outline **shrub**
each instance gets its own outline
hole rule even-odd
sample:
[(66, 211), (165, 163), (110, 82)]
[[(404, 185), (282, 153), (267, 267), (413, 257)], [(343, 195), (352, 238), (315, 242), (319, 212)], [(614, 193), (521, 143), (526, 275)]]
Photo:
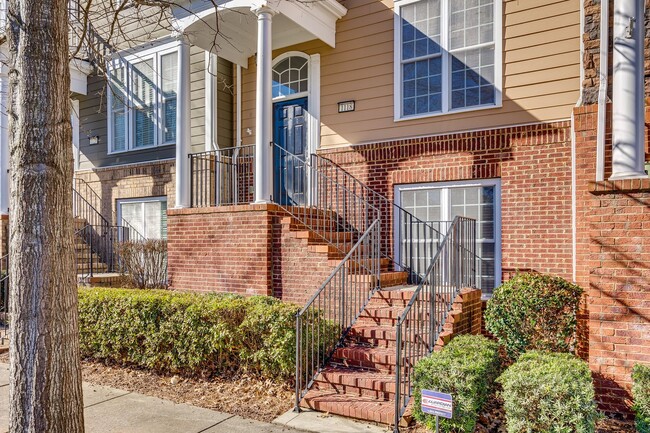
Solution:
[(451, 394), (453, 398), (453, 419), (440, 419), (440, 428), (442, 432), (473, 432), (478, 418), (479, 412), (489, 396), (500, 368), (498, 345), (482, 336), (474, 335), (463, 335), (455, 338), (439, 352), (435, 352), (418, 363), (415, 368), (414, 378), (415, 396), (414, 415), (417, 420), (433, 430), (435, 426), (435, 417), (423, 413), (420, 406), (422, 389), (429, 389)]
[(209, 374), (240, 370), (275, 378), (287, 379), (293, 377), (295, 350), (295, 316), (300, 307), (267, 297), (246, 298), (234, 295), (203, 295), (154, 290), (146, 291), (122, 289), (93, 289), (80, 289), (79, 296), (80, 343), (82, 356), (111, 361), (125, 365), (134, 365), (158, 371), (186, 374)]
[(497, 338), (511, 358), (515, 359), (523, 352), (533, 349), (557, 352), (573, 352), (576, 338), (577, 313), (582, 291), (580, 287), (561, 278), (542, 274), (526, 273), (517, 275), (497, 288), (488, 303), (485, 315), (486, 329)]
[(632, 391), (634, 400), (633, 406), (636, 416), (636, 428), (639, 433), (650, 433), (650, 366), (638, 364), (634, 367), (632, 375), (633, 383)]
[(167, 287), (167, 240), (145, 240), (143, 241), (130, 241), (122, 242), (117, 246), (122, 272), (126, 278), (127, 283), (132, 287), (143, 289), (146, 288), (157, 289)]
[(548, 353), (532, 351), (523, 355), (496, 380), (503, 386), (502, 395), (503, 399), (508, 433), (586, 433), (594, 431), (596, 422), (599, 416), (594, 399), (594, 391), (591, 374), (587, 364), (573, 355), (565, 353)]

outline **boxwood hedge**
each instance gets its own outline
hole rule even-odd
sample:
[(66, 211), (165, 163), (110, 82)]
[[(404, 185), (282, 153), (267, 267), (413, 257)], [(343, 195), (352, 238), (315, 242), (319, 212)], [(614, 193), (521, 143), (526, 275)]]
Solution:
[(590, 370), (586, 363), (573, 355), (565, 353), (548, 353), (536, 351), (531, 351), (524, 354), (496, 380), (503, 386), (502, 396), (504, 403), (508, 433), (593, 433), (595, 428), (595, 423), (599, 416), (594, 399), (595, 394)]
[[(440, 432), (473, 432), (481, 409), (489, 397), (500, 370), (500, 364), (498, 344), (480, 335), (462, 335), (455, 338), (440, 351), (433, 353), (416, 364), (414, 375), (414, 402), (421, 402), (421, 389), (427, 389), (452, 394), (453, 402), (453, 419), (440, 419)], [(435, 417), (423, 413), (419, 404), (415, 403), (414, 408), (414, 415), (417, 420), (433, 431), (435, 427)]]
[(244, 297), (232, 295), (205, 295), (153, 290), (103, 289), (92, 288), (79, 290), (80, 345), (82, 356), (111, 361), (121, 364), (138, 366), (161, 372), (192, 374), (198, 373), (209, 374), (240, 370), (274, 378), (287, 379), (294, 375), (295, 355), (295, 316), (300, 307), (267, 297)]

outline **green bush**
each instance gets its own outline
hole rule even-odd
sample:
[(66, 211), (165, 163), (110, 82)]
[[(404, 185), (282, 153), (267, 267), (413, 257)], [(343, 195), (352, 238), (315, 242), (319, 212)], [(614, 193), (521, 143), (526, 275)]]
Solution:
[(241, 370), (275, 378), (287, 379), (294, 375), (295, 341), (295, 316), (300, 307), (267, 297), (243, 297), (232, 295), (205, 295), (152, 290), (148, 291), (121, 289), (81, 289), (79, 293), (80, 344), (82, 356), (111, 361), (126, 365), (134, 365), (158, 371), (188, 374), (200, 373), (207, 374)]
[(500, 362), (497, 344), (482, 336), (474, 335), (463, 335), (455, 338), (439, 352), (435, 352), (422, 360), (416, 365), (414, 375), (415, 398), (414, 415), (417, 421), (424, 424), (432, 431), (435, 427), (435, 417), (423, 413), (420, 406), (421, 396), (421, 390), (428, 389), (453, 395), (453, 419), (440, 419), (440, 432), (473, 432), (481, 409), (491, 393), (494, 382), (499, 373)]
[(634, 400), (634, 406), (633, 406), (636, 416), (636, 428), (639, 433), (650, 433), (650, 366), (638, 364), (634, 367), (632, 375), (633, 383), (632, 391)]
[(594, 432), (596, 422), (599, 417), (594, 399), (594, 391), (591, 374), (587, 364), (573, 355), (565, 353), (548, 353), (533, 351), (524, 354), (496, 380), (504, 387), (502, 392), (508, 433), (585, 433)]
[(578, 309), (583, 289), (558, 277), (532, 273), (517, 274), (517, 275), (497, 288), (488, 303), (485, 315), (486, 329), (499, 340), (510, 357), (514, 359), (527, 350), (543, 350), (555, 352), (573, 352), (575, 347)]

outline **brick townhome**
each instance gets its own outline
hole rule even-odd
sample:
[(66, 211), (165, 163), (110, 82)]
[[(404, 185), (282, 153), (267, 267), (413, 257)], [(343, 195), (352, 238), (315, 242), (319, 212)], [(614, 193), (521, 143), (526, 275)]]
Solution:
[[(591, 365), (602, 409), (625, 415), (629, 406), (630, 370), (635, 363), (650, 363), (650, 181), (643, 167), (648, 158), (646, 99), (650, 97), (648, 78), (650, 36), (646, 35), (647, 13), (632, 1), (559, 0), (549, 1), (447, 0), (325, 0), (307, 4), (285, 1), (252, 2), (232, 0), (217, 14), (209, 2), (184, 2), (168, 14), (176, 32), (156, 28), (149, 42), (114, 47), (121, 52), (111, 58), (109, 78), (81, 67), (83, 85), (74, 94), (78, 138), (75, 142), (76, 176), (99, 197), (97, 207), (115, 225), (125, 220), (148, 237), (168, 237), (169, 281), (172, 289), (270, 295), (304, 305), (346, 258), (336, 247), (340, 239), (360, 235), (364, 230), (316, 233), (318, 221), (334, 221), (323, 209), (302, 219), (297, 208), (313, 207), (342, 187), (368, 188), (386, 199), (371, 202), (381, 213), (382, 260), (390, 256), (396, 263), (382, 263), (382, 286), (405, 286), (399, 261), (410, 254), (403, 216), (438, 225), (442, 234), (455, 215), (473, 218), (477, 225), (478, 282), (485, 300), (496, 286), (516, 272), (530, 270), (557, 275), (578, 283), (587, 291), (581, 316), (581, 354)], [(475, 295), (459, 294), (463, 310), (444, 328), (471, 330)], [(346, 414), (391, 423), (382, 407), (369, 407)], [(396, 308), (409, 297), (394, 294), (368, 304)], [(635, 54), (628, 68), (621, 68), (614, 46)], [(0, 176), (0, 211), (6, 214), (7, 176)], [(134, 40), (151, 30), (154, 23), (133, 23)], [(371, 192), (358, 192), (344, 199), (357, 204)], [(360, 316), (394, 326), (395, 317)], [(316, 406), (335, 411), (346, 405), (332, 396), (331, 406)], [(396, 389), (382, 386), (370, 390), (392, 396)], [(413, 225), (409, 235), (419, 246), (431, 241), (413, 234)], [(365, 396), (369, 390), (357, 383), (353, 388)], [(365, 339), (366, 326), (352, 330)], [(345, 372), (334, 371), (337, 380), (345, 380)], [(389, 348), (396, 343), (383, 333)], [(294, 154), (307, 162), (296, 165)]]

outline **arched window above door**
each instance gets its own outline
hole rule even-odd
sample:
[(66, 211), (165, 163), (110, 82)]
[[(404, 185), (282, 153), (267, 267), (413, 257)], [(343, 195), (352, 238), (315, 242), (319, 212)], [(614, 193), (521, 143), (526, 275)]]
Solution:
[(299, 56), (290, 56), (279, 61), (274, 65), (272, 71), (273, 79), (272, 94), (273, 98), (297, 96), (308, 92), (308, 73), (309, 67), (307, 58)]

